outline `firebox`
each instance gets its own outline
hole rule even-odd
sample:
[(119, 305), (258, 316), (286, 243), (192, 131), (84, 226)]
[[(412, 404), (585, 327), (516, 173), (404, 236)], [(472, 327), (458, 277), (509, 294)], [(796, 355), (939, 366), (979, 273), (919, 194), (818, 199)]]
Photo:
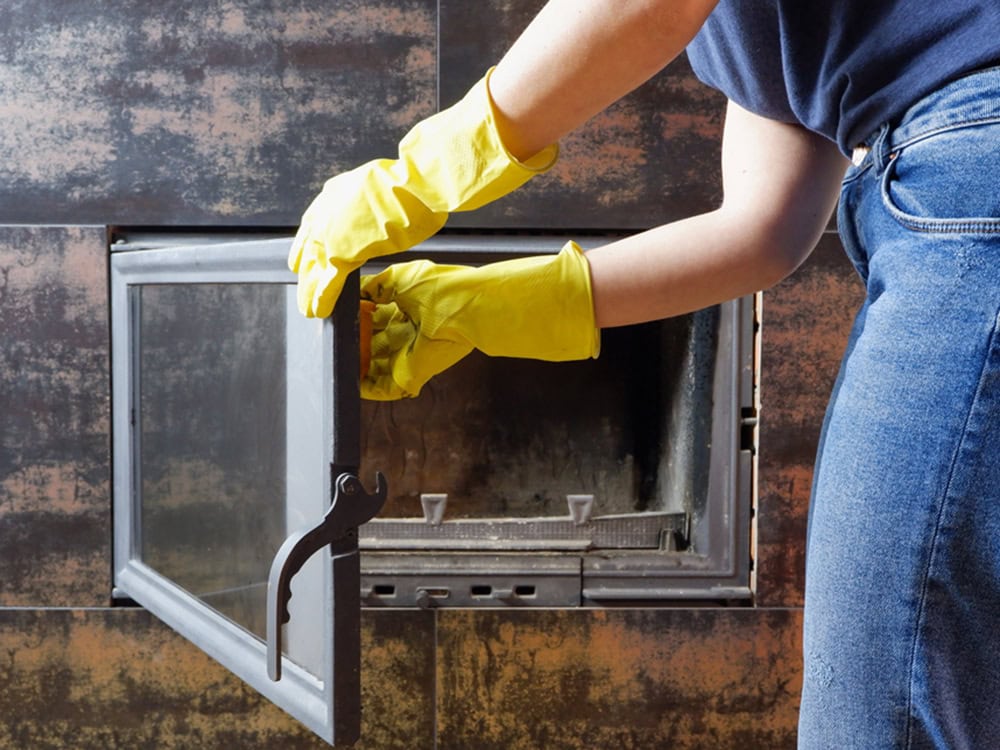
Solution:
[[(549, 363), (472, 355), (430, 382), (417, 399), (361, 405), (362, 477), (379, 468), (390, 477), (390, 497), (381, 515), (361, 528), (363, 602), (368, 606), (589, 606), (693, 600), (746, 600), (750, 597), (753, 448), (755, 421), (755, 306), (750, 297), (674, 319), (603, 331), (600, 358), (588, 362)], [(566, 237), (459, 234), (437, 237), (416, 249), (416, 254), (443, 262), (478, 264), (521, 255), (558, 252)], [(580, 242), (585, 248), (613, 240), (612, 236), (591, 236)]]

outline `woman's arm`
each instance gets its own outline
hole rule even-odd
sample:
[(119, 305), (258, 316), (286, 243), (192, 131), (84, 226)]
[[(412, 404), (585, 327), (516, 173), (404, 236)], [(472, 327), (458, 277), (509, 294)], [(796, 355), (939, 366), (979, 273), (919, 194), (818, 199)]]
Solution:
[(515, 156), (524, 160), (562, 137), (653, 76), (677, 56), (694, 36), (719, 0), (550, 0), (500, 61), (490, 80), (490, 90), (496, 107), (498, 123), (504, 143)]
[(408, 249), (441, 229), (451, 212), (474, 209), (508, 193), (551, 164), (555, 149), (545, 148), (651, 76), (685, 47), (717, 0), (551, 0), (488, 79), (482, 78), (459, 103), (415, 125), (400, 142), (397, 159), (376, 159), (330, 179), (305, 212), (287, 257), (289, 268), (298, 275), (298, 307), (304, 315), (322, 317), (330, 314), (349, 273), (370, 259)]
[[(761, 118), (731, 103), (727, 112), (722, 159), (724, 201), (719, 210), (675, 222), (589, 252), (598, 326), (611, 327), (684, 313), (768, 287), (792, 272), (812, 251), (834, 208), (846, 162), (833, 143), (800, 127)], [(489, 81), (503, 143), (517, 158), (527, 158), (568, 133), (655, 74), (680, 53), (700, 28), (718, 0), (550, 0), (502, 59)]]
[(610, 327), (659, 319), (691, 311), (767, 288), (791, 273), (810, 254), (826, 226), (839, 194), (839, 184), (848, 163), (833, 143), (798, 126), (764, 119), (730, 103), (727, 113), (722, 153), (724, 199), (720, 209), (647, 231), (589, 252), (597, 326)]

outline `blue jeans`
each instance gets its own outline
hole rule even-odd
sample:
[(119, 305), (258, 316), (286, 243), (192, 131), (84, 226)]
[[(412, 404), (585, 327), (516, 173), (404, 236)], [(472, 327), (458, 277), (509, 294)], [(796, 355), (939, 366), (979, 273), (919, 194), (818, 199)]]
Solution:
[(804, 650), (805, 668), (798, 745), (808, 750), (906, 748), (1000, 748), (1000, 67), (957, 80), (914, 105), (897, 124), (884, 127), (867, 142), (871, 150), (845, 174), (838, 225), (846, 250), (866, 286), (867, 296), (855, 322), (824, 425), (814, 481), (807, 550)]

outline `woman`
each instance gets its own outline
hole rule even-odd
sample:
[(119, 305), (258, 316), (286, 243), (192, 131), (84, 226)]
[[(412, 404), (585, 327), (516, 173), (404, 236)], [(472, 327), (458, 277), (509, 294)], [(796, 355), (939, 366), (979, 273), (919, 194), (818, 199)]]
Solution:
[(488, 354), (557, 360), (597, 356), (600, 329), (681, 314), (768, 287), (792, 272), (810, 254), (839, 198), (841, 237), (867, 288), (828, 411), (816, 469), (808, 540), (804, 647), (805, 669), (799, 737), (802, 748), (1000, 747), (1000, 495), (1000, 67), (1000, 8), (994, 0), (840, 0), (552, 0), (497, 65), (460, 103), (420, 124), (401, 142), (399, 159), (375, 161), (332, 179), (306, 213), (289, 261), (299, 275), (300, 308), (307, 315), (329, 315), (346, 273), (377, 255), (404, 250), (438, 230), (452, 210), (471, 210), (510, 191), (554, 162), (558, 139), (657, 72), (686, 47), (697, 75), (729, 96), (722, 156), (724, 199), (718, 210), (672, 223), (588, 252), (569, 242), (559, 255), (467, 268), (419, 262), (396, 265), (363, 282), (363, 294), (377, 302), (372, 364), (362, 390), (369, 399), (415, 396), (427, 380), (478, 347)]

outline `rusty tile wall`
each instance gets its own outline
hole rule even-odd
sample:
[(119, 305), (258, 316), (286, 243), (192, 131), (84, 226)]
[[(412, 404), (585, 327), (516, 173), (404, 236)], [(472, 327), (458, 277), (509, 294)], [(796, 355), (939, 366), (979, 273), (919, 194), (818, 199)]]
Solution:
[[(146, 612), (137, 609), (47, 610), (0, 610), (0, 750), (134, 750), (139, 747), (160, 750), (226, 750), (260, 748), (299, 750), (329, 748), (324, 742)], [(422, 750), (433, 747), (433, 617), (423, 612), (366, 612), (363, 621), (363, 657), (364, 741), (356, 745), (357, 750)]]
[[(364, 715), (359, 750), (488, 750), (610, 748), (641, 750), (665, 747), (678, 749), (793, 748), (801, 671), (799, 660), (801, 618), (798, 610), (705, 609), (701, 610), (482, 611), (365, 611), (362, 619)], [(85, 750), (279, 748), (298, 750), (327, 747), (311, 733), (147, 613), (139, 609), (0, 610), (0, 750), (33, 748)]]
[[(0, 748), (320, 748), (309, 733), (141, 610), (110, 609), (110, 496), (106, 225), (292, 226), (326, 176), (387, 152), (412, 123), (457, 99), (509, 45), (543, 0), (345, 0), (341, 2), (230, 0), (94, 3), (77, 0), (11, 0), (0, 7), (0, 307)], [(791, 747), (800, 677), (799, 638), (806, 505), (818, 426), (860, 290), (830, 233), (805, 267), (765, 296), (757, 609), (384, 612), (364, 613), (364, 748)], [(641, 89), (564, 141), (561, 163), (507, 200), (452, 221), (453, 226), (595, 230), (645, 227), (715, 206), (720, 194), (717, 161), (723, 99), (697, 84), (681, 59)]]
[(579, 750), (595, 748), (705, 750), (794, 747), (801, 676), (799, 610), (618, 610), (446, 612), (439, 613), (438, 748), (461, 750)]
[(110, 558), (110, 425), (107, 257), (105, 228), (0, 227), (0, 438), (0, 605), (94, 606), (108, 603)]
[(296, 225), (305, 206), (329, 175), (390, 150), (409, 126), (433, 111), (436, 103), (435, 0), (288, 0), (230, 0), (93, 3), (86, 0), (8, 0), (0, 11), (0, 223), (79, 223), (149, 225)]
[(802, 606), (803, 600), (806, 525), (813, 464), (826, 405), (835, 380), (855, 311), (863, 300), (864, 290), (842, 250), (837, 235), (828, 231), (808, 261), (788, 279), (763, 294), (760, 448), (760, 464), (757, 557), (757, 601), (760, 606)]
[[(725, 101), (721, 95), (698, 83), (683, 56), (634, 92), (561, 141), (561, 158), (553, 169), (511, 195), (472, 214), (454, 215), (448, 226), (523, 227), (549, 229), (641, 229), (715, 208), (721, 197), (719, 147)], [(492, 65), (496, 63), (541, 6), (544, 0), (493, 0), (471, 3), (464, 0), (442, 0), (440, 7), (440, 82), (442, 107), (455, 102)]]

